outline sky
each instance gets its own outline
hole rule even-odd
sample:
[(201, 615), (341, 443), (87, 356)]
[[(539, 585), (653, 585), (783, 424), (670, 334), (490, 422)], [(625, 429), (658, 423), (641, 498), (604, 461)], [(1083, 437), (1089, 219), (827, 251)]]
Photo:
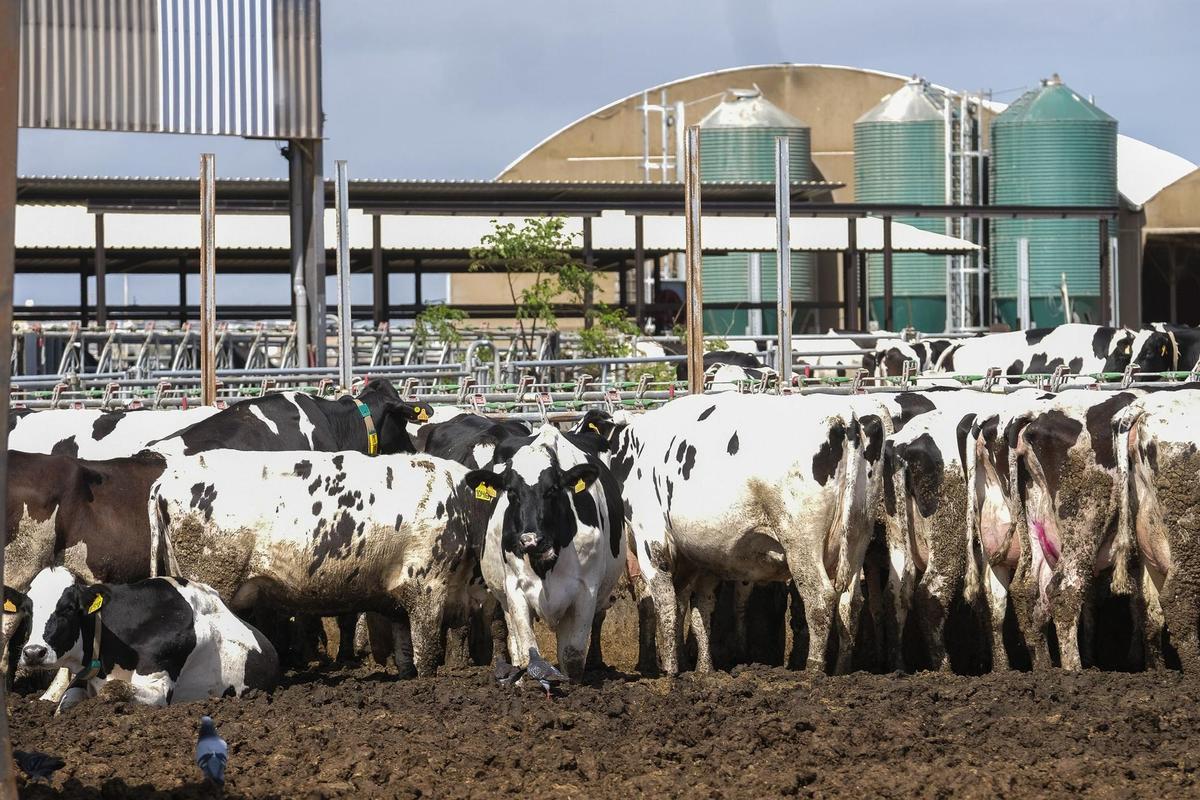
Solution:
[[(787, 62), (839, 64), (921, 76), (956, 89), (991, 90), (996, 100), (1009, 101), (1053, 72), (1119, 120), (1120, 131), (1200, 163), (1200, 53), (1193, 38), (1200, 25), (1200, 4), (1192, 0), (907, 0), (862, 0), (854, 4), (824, 0), (576, 0), (326, 1), (322, 19), (327, 176), (335, 159), (348, 159), (352, 178), (488, 179), (551, 133), (598, 108), (645, 87), (712, 70), (754, 64)], [(216, 152), (218, 177), (287, 177), (277, 143), (220, 137), (23, 130), (19, 142), (19, 172), (28, 175), (196, 176), (200, 152)]]

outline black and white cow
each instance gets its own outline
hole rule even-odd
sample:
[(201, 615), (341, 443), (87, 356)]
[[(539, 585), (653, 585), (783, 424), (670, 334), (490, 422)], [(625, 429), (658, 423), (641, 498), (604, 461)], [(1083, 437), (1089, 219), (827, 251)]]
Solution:
[(256, 454), (252, 459), (237, 451), (224, 450), (171, 458), (149, 495), (152, 553), (164, 544), (172, 573), (211, 584), (236, 611), (266, 605), (319, 615), (377, 612), (395, 620), (396, 662), (403, 672), (413, 665), (418, 675), (432, 675), (439, 660), (442, 617), (447, 604), (463, 604), (488, 515), (462, 485), (467, 469), (456, 463), (426, 455), (367, 456), (360, 453), (277, 452)]
[(941, 366), (944, 371), (967, 375), (984, 375), (989, 368), (998, 367), (1009, 375), (1053, 373), (1057, 367), (1063, 366), (1072, 374), (1121, 373), (1129, 363), (1132, 356), (1134, 332), (1126, 329), (1073, 323), (1055, 327), (993, 334), (967, 340), (942, 359)]
[(484, 580), (502, 607), (508, 629), (509, 651), (516, 665), (527, 664), (529, 649), (538, 645), (531, 624), (539, 618), (556, 634), (560, 665), (574, 681), (582, 677), (596, 614), (607, 608), (624, 563), (622, 499), (619, 484), (598, 457), (575, 446), (565, 434), (546, 424), (529, 437), (506, 441), (497, 447), (494, 468), (474, 470), (465, 478), (474, 491), (476, 503), (491, 512), (481, 564)]
[(427, 403), (402, 401), (389, 381), (378, 379), (372, 381), (356, 396), (345, 395), (334, 399), (316, 398), (302, 392), (280, 392), (240, 401), (212, 416), (149, 445), (154, 450), (165, 455), (188, 455), (221, 448), (262, 451), (307, 450), (328, 452), (353, 451), (371, 454), (411, 453), (416, 450), (406, 426), (412, 422), (428, 421), (434, 410)]
[(515, 420), (500, 420), (466, 412), (460, 412), (449, 420), (424, 426), (417, 441), (418, 449), (431, 455), (452, 460), (472, 468), (478, 468), (491, 464), (496, 446), (510, 437), (527, 437), (531, 431), (525, 423)]
[[(32, 669), (67, 669), (76, 674), (81, 694), (93, 695), (109, 681), (123, 681), (131, 686), (131, 699), (143, 704), (164, 705), (232, 694), (239, 696), (248, 689), (273, 690), (280, 676), (277, 653), (263, 635), (233, 614), (209, 586), (179, 579), (154, 578), (127, 585), (86, 584), (62, 566), (43, 570), (32, 582), (28, 594), (31, 619), (28, 638), (21, 649), (20, 666)], [(62, 708), (81, 698), (73, 692), (65, 696)]]
[[(625, 511), (640, 572), (653, 601), (661, 669), (678, 673), (683, 627), (680, 611), (690, 615), (699, 650), (697, 669), (711, 669), (709, 634), (715, 584), (722, 579), (758, 583), (792, 580), (803, 602), (810, 635), (809, 668), (824, 669), (825, 651), (835, 619), (842, 624), (838, 665), (847, 666), (861, 602), (859, 580), (864, 553), (871, 536), (878, 481), (868, 473), (868, 451), (878, 462), (884, 428), (876, 417), (872, 436), (864, 436), (863, 425), (844, 397), (814, 395), (791, 397), (726, 394), (718, 396), (687, 396), (641, 416), (620, 434), (620, 446), (613, 458), (614, 473), (624, 482)], [(876, 404), (877, 417), (888, 413)]]
[(132, 456), (145, 448), (148, 443), (165, 437), (218, 413), (219, 409), (207, 405), (183, 410), (140, 409), (107, 411), (74, 409), (51, 409), (25, 415), (9, 436), (8, 449), (31, 453), (67, 455), (90, 460), (99, 460)]
[(943, 370), (943, 365), (947, 360), (952, 364), (952, 354), (965, 339), (929, 338), (913, 342), (900, 339), (881, 339), (875, 343), (873, 352), (862, 356), (862, 366), (871, 375), (877, 377), (889, 377), (902, 376), (905, 362), (912, 361), (916, 363), (918, 372), (927, 373)]
[(1200, 361), (1200, 330), (1183, 326), (1159, 323), (1147, 328), (1143, 328), (1137, 332), (1132, 345), (1132, 362), (1137, 365), (1136, 373), (1190, 372)]
[(1147, 668), (1162, 667), (1162, 631), (1165, 626), (1185, 672), (1200, 672), (1200, 637), (1197, 632), (1200, 615), (1200, 519), (1196, 511), (1200, 504), (1200, 436), (1195, 425), (1200, 408), (1200, 392), (1193, 383), (1176, 391), (1158, 392), (1141, 398), (1129, 407), (1118, 437), (1119, 470), (1125, 477), (1121, 519), (1123, 549), (1136, 550), (1140, 557), (1141, 569), (1140, 583), (1141, 605), (1145, 614), (1145, 660)]

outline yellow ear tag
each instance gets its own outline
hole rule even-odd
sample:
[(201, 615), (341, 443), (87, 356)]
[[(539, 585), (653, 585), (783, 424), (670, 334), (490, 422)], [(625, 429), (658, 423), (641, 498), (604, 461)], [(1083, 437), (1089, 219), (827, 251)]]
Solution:
[(97, 595), (87, 611), (88, 614), (92, 614), (98, 611), (101, 607), (103, 603), (103, 599), (102, 595)]
[(574, 492), (577, 493), (583, 492), (586, 488), (585, 480), (579, 479), (574, 487)]
[(421, 422), (425, 422), (429, 420), (430, 416), (428, 412), (423, 408), (418, 408), (418, 414), (417, 419)]
[(3, 608), (5, 613), (17, 613), (17, 608), (11, 600), (7, 599), (4, 601)]
[(475, 490), (475, 495), (476, 499), (490, 502), (498, 495), (495, 489), (485, 483), (480, 483)]
[(1166, 347), (1162, 346), (1160, 349), (1160, 356), (1165, 356), (1166, 351)]
[(599, 434), (601, 433), (598, 427), (593, 423), (588, 423), (588, 428), (593, 431)]

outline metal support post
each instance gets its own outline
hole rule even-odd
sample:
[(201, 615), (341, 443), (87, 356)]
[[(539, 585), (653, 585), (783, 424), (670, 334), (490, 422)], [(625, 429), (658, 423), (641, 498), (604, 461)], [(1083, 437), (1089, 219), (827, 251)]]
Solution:
[(95, 315), (98, 326), (103, 327), (107, 324), (106, 285), (106, 261), (104, 219), (103, 213), (97, 212), (95, 216), (95, 277), (96, 281), (95, 304)]
[(311, 326), (306, 279), (306, 248), (307, 232), (305, 214), (310, 191), (306, 190), (304, 160), (304, 143), (298, 140), (290, 140), (288, 146), (289, 164), (290, 220), (294, 318), (297, 334), (297, 365), (309, 366), (309, 335)]
[(693, 394), (703, 393), (704, 380), (703, 353), (704, 349), (703, 332), (702, 242), (701, 235), (700, 127), (690, 125), (687, 130), (685, 149), (686, 176), (685, 189), (686, 264), (687, 268), (686, 283), (687, 344), (689, 392)]
[(201, 156), (200, 171), (200, 288), (201, 400), (203, 405), (214, 405), (216, 400), (216, 317), (215, 278), (215, 155), (206, 153)]
[[(582, 220), (583, 247), (584, 264), (589, 276), (594, 275), (594, 260), (592, 226), (592, 217), (585, 216)], [(590, 329), (592, 325), (591, 311), (594, 299), (592, 286), (590, 284), (584, 289), (583, 304), (584, 319), (583, 324), (585, 329)]]
[(350, 300), (350, 277), (347, 161), (338, 159), (335, 163), (336, 175), (335, 194), (337, 246), (336, 255), (338, 314), (338, 362), (341, 387), (348, 392), (353, 380), (352, 369), (353, 364), (352, 349), (352, 318)]
[(187, 266), (186, 257), (181, 255), (177, 260), (178, 286), (179, 314), (178, 319), (181, 325), (187, 321)]
[(885, 215), (883, 231), (883, 326), (885, 330), (890, 331), (894, 330), (893, 290), (893, 260), (892, 228), (893, 218)]
[(857, 277), (855, 268), (857, 260), (857, 227), (855, 218), (851, 217), (847, 219), (847, 249), (843, 255), (843, 285), (844, 289), (843, 304), (843, 324), (846, 329), (853, 329), (855, 322), (855, 316), (857, 293), (856, 281)]
[(1018, 256), (1018, 302), (1017, 306), (1018, 328), (1022, 330), (1032, 328), (1030, 290), (1029, 238), (1019, 238), (1017, 242)]
[(635, 301), (635, 320), (639, 330), (642, 330), (645, 323), (645, 297), (646, 293), (645, 276), (644, 227), (644, 218), (639, 215), (634, 217), (635, 242), (634, 265)]
[(785, 135), (775, 139), (775, 204), (777, 243), (777, 307), (778, 369), (780, 385), (790, 387), (792, 370), (791, 326), (792, 318), (790, 226), (790, 141)]
[(381, 215), (372, 215), (372, 282), (373, 320), (376, 326), (388, 320), (389, 316), (387, 298), (387, 276), (384, 268), (382, 248), (381, 221)]
[(1110, 277), (1109, 254), (1109, 219), (1103, 216), (1099, 221), (1099, 273), (1100, 301), (1099, 316), (1101, 325), (1114, 325), (1115, 316), (1112, 311)]

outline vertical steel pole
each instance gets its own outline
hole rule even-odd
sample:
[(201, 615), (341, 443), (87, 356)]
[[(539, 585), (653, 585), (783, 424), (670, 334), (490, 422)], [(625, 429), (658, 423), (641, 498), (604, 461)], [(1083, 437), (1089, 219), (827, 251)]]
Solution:
[(646, 284), (644, 240), (644, 219), (640, 214), (634, 217), (635, 239), (634, 264), (635, 304), (635, 318), (639, 331), (643, 329), (645, 322), (645, 306)]
[(683, 162), (683, 151), (685, 147), (685, 105), (683, 101), (676, 101), (674, 105), (675, 143), (675, 180), (682, 183), (685, 179), (685, 170)]
[[(18, 135), (17, 126), (19, 95), (19, 34), (22, 3), (17, 0), (5, 0), (0, 5), (0, 410), (7, 421), (10, 405), (15, 227), (16, 180)], [(8, 726), (7, 703), (4, 696), (5, 681), (0, 678), (0, 798), (17, 798)], [(0, 519), (7, 519), (5, 506), (7, 483), (8, 424), (0, 426)], [(4, 574), (3, 547), (0, 547), (0, 584)]]
[[(593, 275), (595, 263), (593, 246), (592, 219), (589, 215), (582, 218), (583, 248), (584, 265), (589, 275)], [(590, 284), (585, 289), (583, 299), (583, 324), (585, 329), (590, 329), (593, 324), (591, 312), (594, 300), (593, 290)]]
[(1018, 253), (1018, 297), (1017, 312), (1019, 329), (1032, 329), (1030, 289), (1029, 238), (1019, 238), (1017, 243)]
[(858, 292), (862, 290), (857, 284), (858, 277), (856, 268), (858, 259), (857, 234), (857, 219), (853, 217), (847, 217), (847, 224), (847, 249), (845, 253), (843, 266), (845, 291), (844, 304), (844, 324), (847, 329), (853, 329), (855, 324), (855, 314), (858, 302)]
[(777, 246), (777, 308), (778, 368), (780, 385), (790, 387), (792, 371), (791, 324), (792, 316), (790, 228), (790, 143), (788, 137), (780, 136), (775, 138), (775, 203)]
[(200, 172), (200, 293), (201, 397), (203, 405), (214, 405), (216, 400), (216, 309), (215, 286), (215, 155), (206, 153), (201, 155)]
[(350, 300), (349, 223), (348, 214), (348, 194), (347, 161), (337, 159), (335, 194), (337, 247), (336, 260), (338, 295), (338, 348), (339, 374), (342, 388), (348, 392), (352, 383), (352, 318)]
[(304, 143), (299, 140), (289, 140), (289, 184), (292, 274), (295, 322), (297, 337), (297, 366), (304, 367), (309, 366), (309, 339), (310, 327), (308, 295), (306, 285), (305, 264), (306, 260), (305, 195)]
[(95, 317), (98, 326), (103, 328), (107, 322), (106, 279), (106, 258), (104, 216), (102, 212), (96, 212), (95, 217), (95, 276), (96, 282), (95, 305)]
[(384, 270), (382, 250), (381, 215), (375, 213), (372, 217), (372, 248), (373, 320), (376, 326), (388, 320), (389, 315), (387, 311), (387, 276)]
[(1109, 220), (1105, 218), (1099, 218), (1099, 235), (1100, 303), (1099, 316), (1101, 325), (1114, 325), (1115, 317), (1112, 313), (1109, 256)]
[(685, 185), (685, 242), (686, 250), (687, 342), (689, 394), (701, 394), (704, 387), (703, 295), (702, 274), (700, 151), (700, 126), (690, 126), (687, 130), (685, 149), (686, 180)]
[(890, 331), (894, 330), (893, 295), (893, 257), (892, 228), (893, 218), (885, 215), (883, 231), (883, 282), (884, 306), (883, 313), (884, 317), (883, 326), (885, 330)]

